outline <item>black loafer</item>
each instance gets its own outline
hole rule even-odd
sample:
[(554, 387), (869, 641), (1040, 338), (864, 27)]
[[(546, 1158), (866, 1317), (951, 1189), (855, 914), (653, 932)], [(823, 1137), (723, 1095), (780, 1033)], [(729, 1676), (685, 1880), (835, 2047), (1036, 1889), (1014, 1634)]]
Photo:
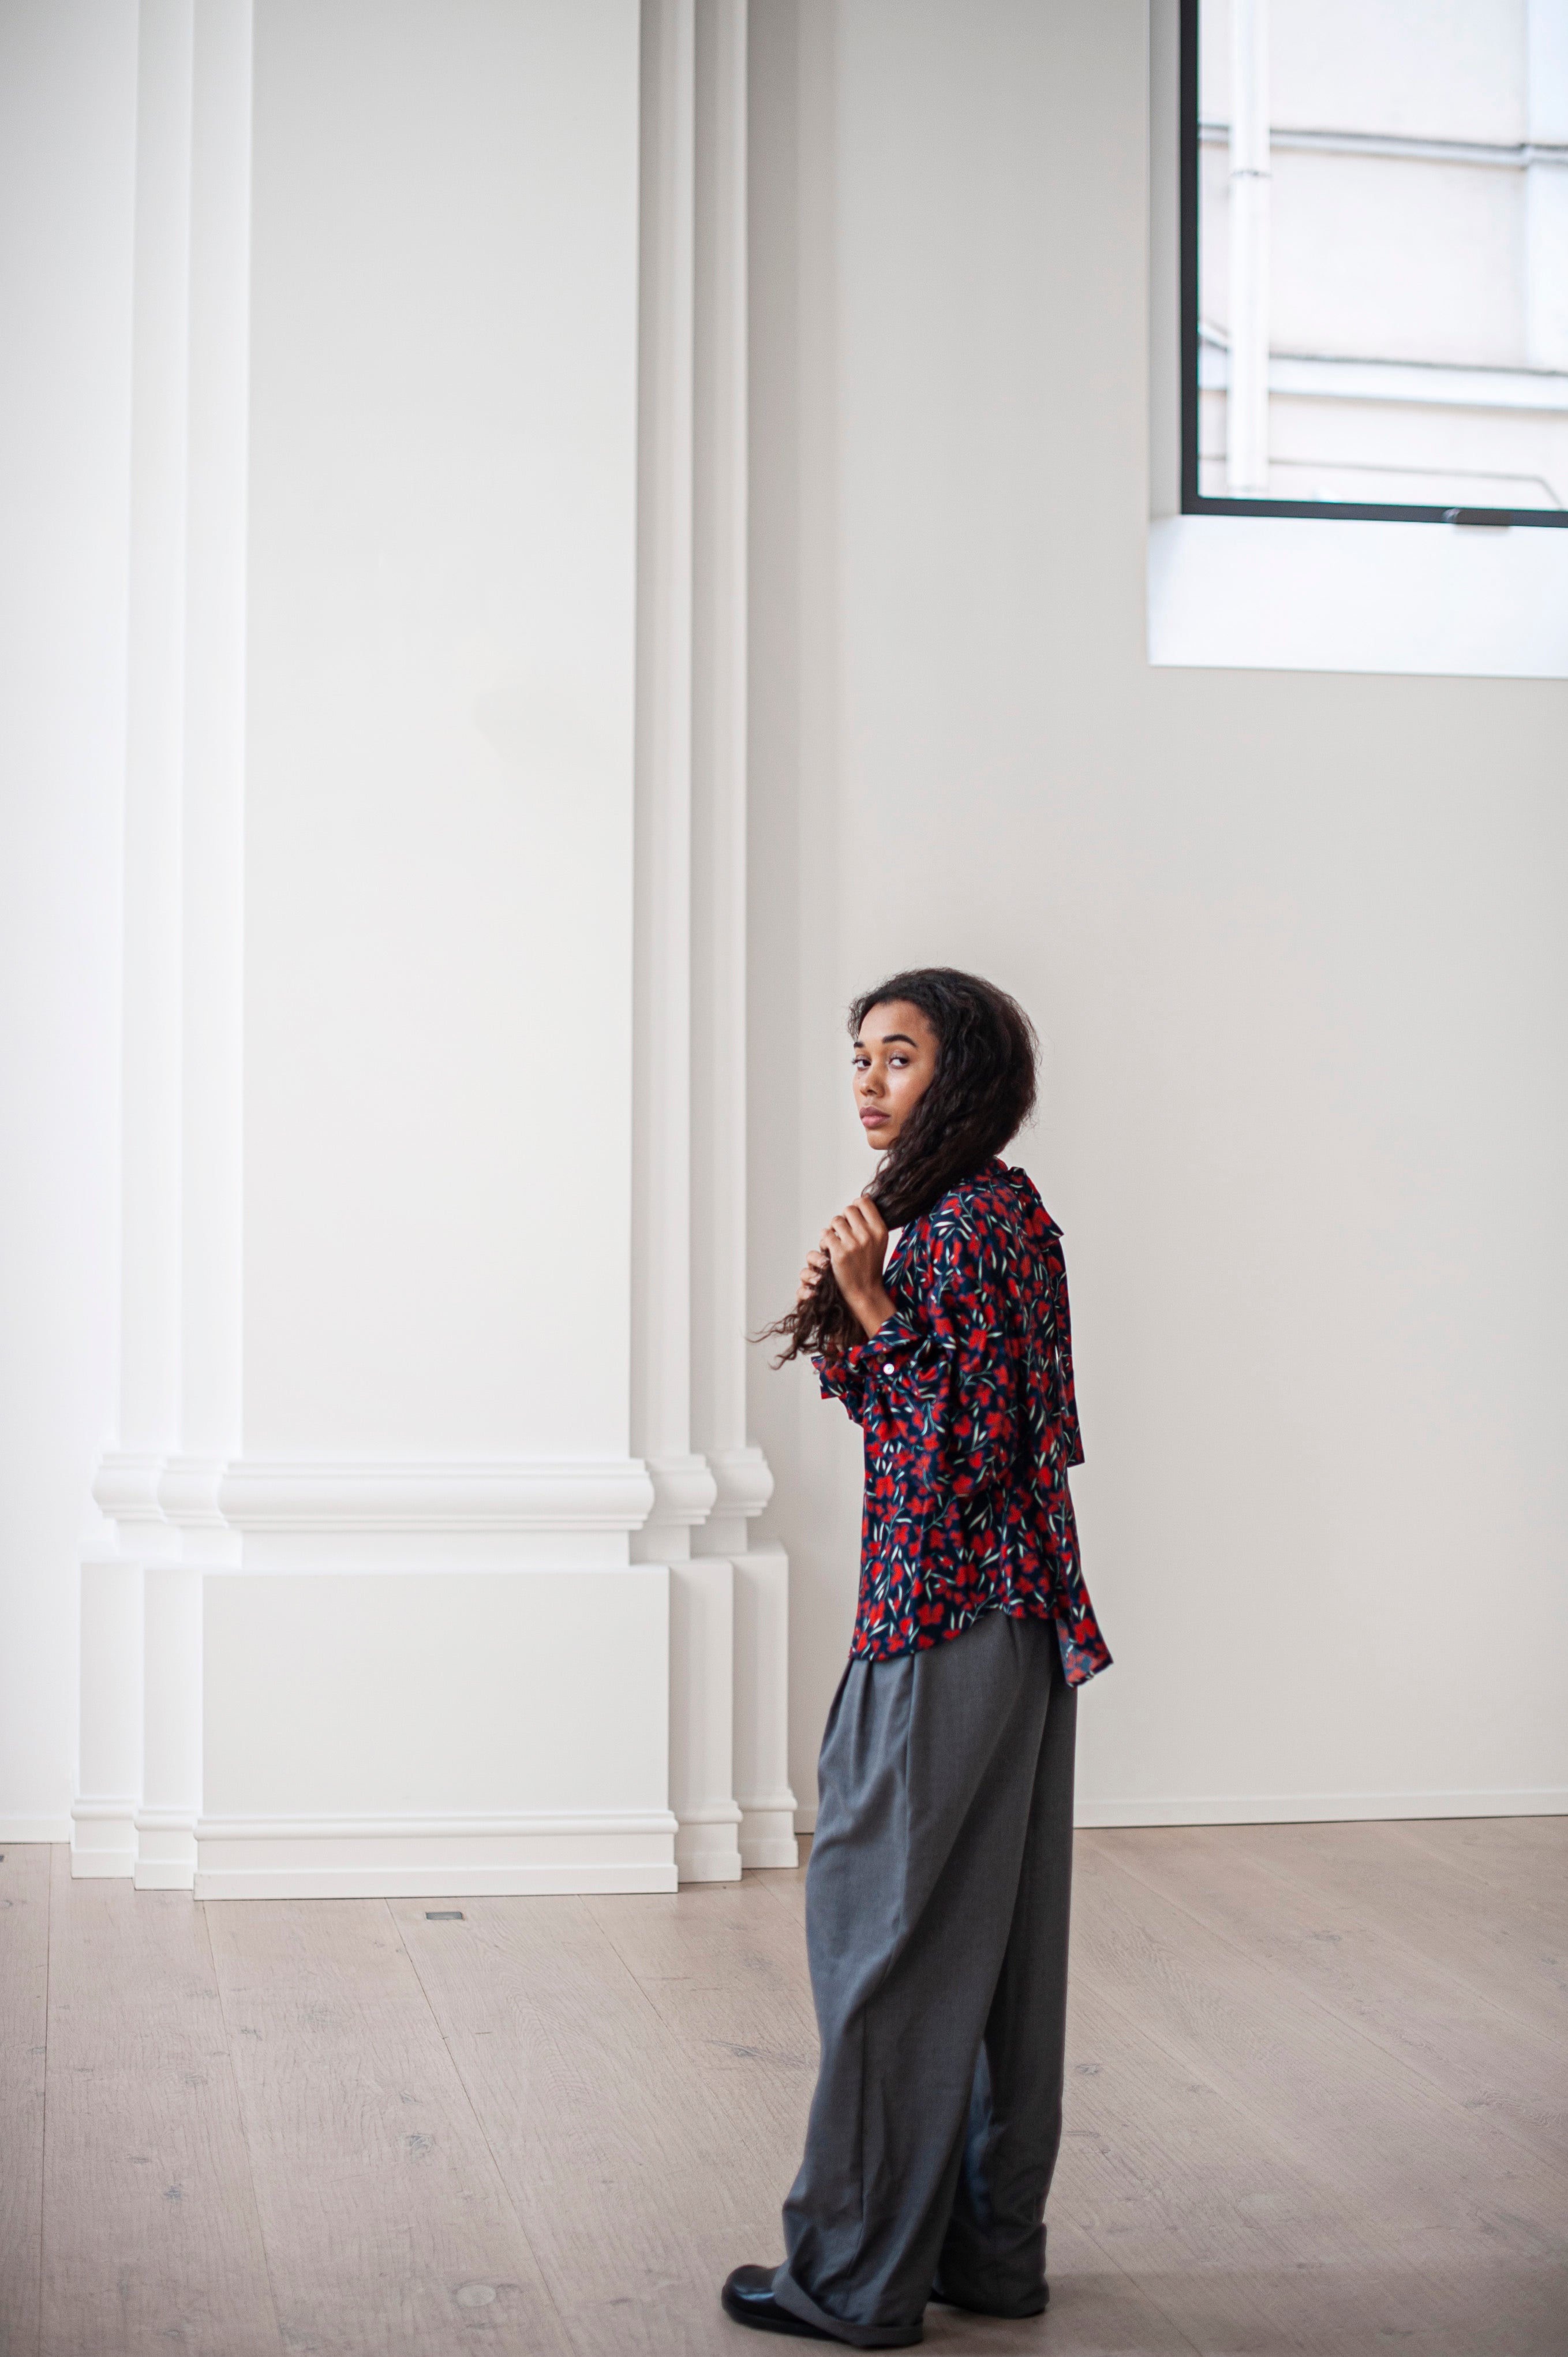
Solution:
[(734, 2270), (722, 2287), (721, 2302), (725, 2313), (740, 2324), (755, 2330), (822, 2341), (832, 2341), (835, 2337), (786, 2309), (773, 2298), (772, 2286), (775, 2270), (758, 2266), (744, 2266)]
[(1026, 2307), (1004, 2309), (982, 2306), (972, 2299), (961, 2298), (944, 2287), (939, 2277), (933, 2284), (930, 2298), (933, 2302), (971, 2313), (1019, 2319), (1042, 2314), (1049, 2305), (1048, 2286), (1042, 2285), (1038, 2303)]

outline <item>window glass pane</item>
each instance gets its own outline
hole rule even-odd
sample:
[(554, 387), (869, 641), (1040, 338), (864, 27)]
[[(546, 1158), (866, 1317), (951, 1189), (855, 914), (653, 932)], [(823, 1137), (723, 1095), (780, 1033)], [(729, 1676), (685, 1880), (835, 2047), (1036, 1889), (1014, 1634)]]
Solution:
[(1208, 497), (1568, 511), (1568, 0), (1201, 0), (1199, 11), (1199, 492)]

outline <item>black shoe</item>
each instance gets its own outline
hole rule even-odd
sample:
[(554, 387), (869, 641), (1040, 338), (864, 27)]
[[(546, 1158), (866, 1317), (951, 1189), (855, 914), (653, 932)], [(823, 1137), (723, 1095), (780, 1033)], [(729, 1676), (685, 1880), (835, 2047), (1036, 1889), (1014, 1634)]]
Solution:
[(783, 2308), (773, 2297), (772, 2285), (776, 2270), (757, 2266), (744, 2266), (734, 2270), (722, 2287), (721, 2302), (725, 2313), (740, 2324), (760, 2330), (822, 2341), (832, 2341), (835, 2337)]
[(1017, 2319), (1042, 2314), (1049, 2305), (1048, 2285), (1042, 2285), (1038, 2302), (1026, 2307), (1004, 2309), (983, 2306), (972, 2299), (961, 2298), (946, 2288), (939, 2278), (933, 2283), (930, 2298), (934, 2302), (967, 2312)]

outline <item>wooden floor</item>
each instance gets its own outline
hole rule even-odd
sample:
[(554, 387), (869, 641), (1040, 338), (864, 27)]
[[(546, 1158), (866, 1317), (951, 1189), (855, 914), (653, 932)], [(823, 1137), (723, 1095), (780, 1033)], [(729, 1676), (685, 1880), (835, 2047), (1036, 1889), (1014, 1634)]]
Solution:
[[(70, 1878), (65, 1851), (16, 1847), (0, 1863), (0, 2351), (4, 2357), (111, 2357), (111, 2352), (409, 2357), (466, 2350), (580, 2357), (757, 2349), (718, 2312), (715, 2288), (732, 2264), (779, 2256), (778, 2202), (794, 2168), (813, 2075), (814, 2032), (802, 1951), (802, 1878), (777, 1873), (664, 1898), (209, 1903)], [(1334, 2357), (1529, 2357), (1568, 2350), (1568, 1818), (1080, 1834), (1067, 2136), (1050, 2212), (1051, 2311), (1027, 2326), (928, 2312), (927, 2345), (947, 2352), (1334, 2352)]]

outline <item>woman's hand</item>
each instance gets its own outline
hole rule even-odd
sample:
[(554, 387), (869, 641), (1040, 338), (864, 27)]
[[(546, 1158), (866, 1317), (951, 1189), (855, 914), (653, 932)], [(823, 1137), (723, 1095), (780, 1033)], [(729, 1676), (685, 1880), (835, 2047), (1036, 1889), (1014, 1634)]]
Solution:
[(881, 1282), (888, 1230), (874, 1200), (864, 1193), (826, 1225), (818, 1252), (808, 1258), (808, 1267), (825, 1252), (843, 1297), (869, 1339), (894, 1312), (896, 1306)]

